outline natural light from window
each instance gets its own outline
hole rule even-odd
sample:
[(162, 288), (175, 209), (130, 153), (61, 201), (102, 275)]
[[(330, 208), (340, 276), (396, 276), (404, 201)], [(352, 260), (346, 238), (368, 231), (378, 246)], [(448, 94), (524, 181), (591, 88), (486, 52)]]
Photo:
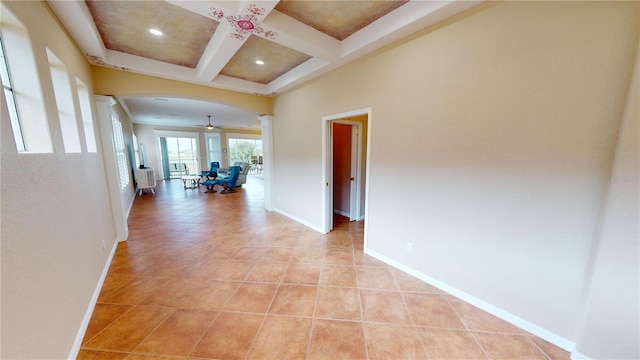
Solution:
[(51, 78), (58, 112), (64, 147), (66, 153), (78, 153), (82, 152), (77, 120), (75, 111), (73, 94), (71, 90), (69, 75), (64, 64), (48, 47), (46, 50), (49, 61)]
[(128, 186), (130, 182), (128, 167), (126, 148), (124, 141), (124, 138), (122, 125), (116, 113), (111, 114), (112, 119), (112, 123), (117, 163), (119, 171), (120, 185), (121, 191), (124, 192)]
[(11, 85), (11, 81), (5, 57), (4, 45), (2, 43), (2, 39), (0, 36), (0, 75), (4, 92), (4, 97), (6, 101), (16, 146), (18, 152), (22, 152), (26, 151), (22, 133), (21, 127), (17, 110), (12, 86)]
[(82, 81), (76, 77), (76, 83), (81, 113), (84, 132), (87, 152), (92, 153), (97, 153), (97, 147), (91, 105), (91, 100), (87, 86)]
[[(43, 93), (36, 63), (36, 59), (28, 31), (24, 25), (0, 2), (2, 14), (2, 41), (4, 48), (3, 59), (7, 65), (3, 77), (3, 89), (8, 79), (13, 96), (10, 100), (8, 96), (5, 102), (16, 110), (12, 117), (12, 125), (17, 150), (22, 153), (53, 153), (53, 146), (48, 119), (44, 104)], [(18, 136), (21, 131), (22, 136)]]

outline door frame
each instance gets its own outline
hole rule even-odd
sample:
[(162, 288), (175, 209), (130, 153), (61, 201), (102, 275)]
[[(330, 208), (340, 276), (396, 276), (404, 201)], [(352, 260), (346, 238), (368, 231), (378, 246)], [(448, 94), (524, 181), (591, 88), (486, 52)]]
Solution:
[[(350, 117), (367, 115), (367, 143), (365, 163), (366, 165), (365, 179), (369, 179), (370, 163), (370, 154), (372, 122), (372, 108), (364, 108), (347, 112), (324, 116), (322, 118), (322, 180), (323, 207), (322, 214), (322, 229), (324, 233), (329, 233), (333, 227), (333, 172), (332, 139), (332, 123), (339, 122), (359, 126), (360, 133), (358, 147), (362, 150), (362, 124), (355, 122), (351, 122), (342, 119)], [(368, 215), (369, 191), (369, 181), (366, 181), (365, 188), (365, 245), (367, 237), (367, 224), (366, 219)], [(357, 206), (360, 207), (360, 197), (362, 182), (362, 178), (358, 182), (357, 198)], [(358, 155), (358, 174), (361, 174), (362, 157)]]

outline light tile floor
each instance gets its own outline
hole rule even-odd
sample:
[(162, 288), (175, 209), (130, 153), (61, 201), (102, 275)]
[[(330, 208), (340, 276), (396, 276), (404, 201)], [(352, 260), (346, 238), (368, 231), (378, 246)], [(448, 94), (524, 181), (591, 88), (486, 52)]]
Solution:
[(154, 196), (146, 192), (135, 200), (129, 219), (129, 241), (119, 244), (83, 342), (78, 359), (455, 359), (569, 359), (569, 353), (548, 343), (373, 258), (363, 254), (363, 222), (348, 222), (344, 217), (336, 217), (334, 231), (326, 236), (275, 213), (264, 211), (261, 179), (252, 175), (244, 187), (234, 194), (204, 193), (204, 188), (184, 191), (181, 180), (161, 182)]

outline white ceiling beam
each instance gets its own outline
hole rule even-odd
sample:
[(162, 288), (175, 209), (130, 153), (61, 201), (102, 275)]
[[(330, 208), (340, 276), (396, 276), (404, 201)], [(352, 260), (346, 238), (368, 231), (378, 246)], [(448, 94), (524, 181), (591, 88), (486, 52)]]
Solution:
[(268, 93), (276, 93), (281, 91), (286, 87), (291, 87), (310, 79), (314, 73), (321, 70), (329, 64), (328, 62), (316, 58), (312, 58), (296, 67), (272, 81), (267, 85)]
[(74, 40), (82, 50), (91, 55), (100, 57), (105, 60), (107, 56), (107, 50), (104, 44), (87, 6), (84, 1), (49, 1), (47, 3), (57, 17), (65, 26), (66, 30), (70, 33)]
[(352, 59), (407, 36), (430, 25), (434, 24), (455, 14), (477, 5), (483, 0), (469, 1), (411, 1), (350, 36), (341, 42), (341, 57)]
[(278, 34), (272, 41), (313, 57), (319, 58), (328, 61), (334, 60), (340, 58), (340, 41), (337, 40), (319, 31), (308, 26), (289, 16), (274, 10), (268, 16), (263, 24), (267, 26)]
[(264, 95), (269, 94), (269, 90), (267, 85), (257, 83), (241, 79), (223, 75), (218, 75), (210, 84), (217, 87), (229, 90), (241, 91), (255, 94)]

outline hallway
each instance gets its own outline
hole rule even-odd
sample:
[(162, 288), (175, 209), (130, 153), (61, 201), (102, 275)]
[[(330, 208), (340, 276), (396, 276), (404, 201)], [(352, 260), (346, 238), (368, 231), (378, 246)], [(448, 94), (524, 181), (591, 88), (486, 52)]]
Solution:
[(82, 345), (78, 359), (434, 359), (569, 359), (568, 353), (550, 344), (379, 261), (363, 254), (364, 222), (348, 222), (345, 217), (336, 216), (334, 231), (325, 236), (277, 213), (263, 210), (262, 178), (250, 175), (246, 184), (234, 194), (205, 194), (204, 189), (184, 190), (180, 180), (160, 181), (154, 196), (147, 192), (136, 198), (129, 219), (129, 241), (119, 244)]

